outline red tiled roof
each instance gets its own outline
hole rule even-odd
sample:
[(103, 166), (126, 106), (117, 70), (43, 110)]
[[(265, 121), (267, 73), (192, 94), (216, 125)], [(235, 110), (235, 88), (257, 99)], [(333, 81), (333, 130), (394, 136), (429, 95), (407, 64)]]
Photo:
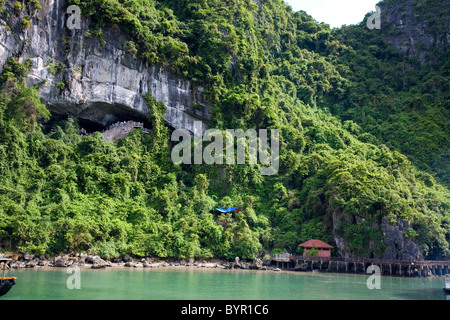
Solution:
[(311, 239), (299, 245), (300, 247), (305, 248), (310, 248), (314, 247), (320, 249), (333, 249), (333, 246), (330, 245), (320, 240), (315, 239)]

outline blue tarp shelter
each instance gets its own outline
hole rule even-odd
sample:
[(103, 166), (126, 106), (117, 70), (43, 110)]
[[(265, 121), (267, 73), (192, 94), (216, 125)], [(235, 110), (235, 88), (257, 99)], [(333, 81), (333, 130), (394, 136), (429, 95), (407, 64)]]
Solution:
[(220, 211), (218, 212), (226, 213), (235, 211), (235, 210), (239, 208), (237, 207), (232, 207), (230, 208), (225, 208), (227, 209), (220, 208), (216, 208), (216, 210)]

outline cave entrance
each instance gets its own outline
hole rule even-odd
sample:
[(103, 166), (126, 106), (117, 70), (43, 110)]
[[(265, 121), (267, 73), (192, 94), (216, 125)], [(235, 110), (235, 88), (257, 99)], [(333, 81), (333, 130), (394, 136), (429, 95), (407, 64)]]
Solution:
[(78, 122), (80, 130), (83, 129), (88, 133), (91, 134), (97, 131), (101, 132), (105, 130), (106, 128), (104, 125), (97, 122), (86, 119), (80, 118), (79, 117)]
[(106, 122), (106, 124), (88, 119), (56, 114), (51, 116), (49, 120), (42, 123), (42, 130), (45, 134), (49, 134), (55, 127), (60, 126), (65, 126), (62, 124), (70, 118), (74, 119), (78, 122), (79, 131), (84, 133), (84, 135), (91, 134), (95, 132), (103, 132), (115, 126), (118, 126), (125, 123), (135, 123), (136, 128), (140, 127), (146, 132), (152, 129), (152, 125), (148, 120), (141, 117), (114, 117), (113, 121)]
[[(77, 120), (79, 128), (79, 133), (83, 136), (89, 135), (95, 132), (100, 132), (108, 141), (109, 132), (104, 132), (121, 126), (125, 131), (130, 128), (141, 128), (144, 133), (149, 133), (153, 128), (151, 122), (149, 121), (147, 111), (133, 109), (119, 104), (110, 104), (102, 102), (91, 103), (88, 108), (85, 108), (76, 113), (71, 113), (67, 106), (57, 105), (48, 106), (52, 114), (51, 118), (42, 124), (42, 131), (46, 134), (50, 133), (52, 129), (59, 125), (63, 125), (63, 121), (72, 118)], [(170, 124), (165, 121), (165, 125), (169, 128), (169, 138), (175, 128)], [(114, 140), (122, 135), (113, 132), (111, 140)]]
[(134, 122), (142, 124), (142, 127), (150, 130), (152, 127), (147, 115), (140, 111), (118, 104), (110, 104), (99, 102), (91, 104), (88, 108), (84, 109), (76, 116), (79, 122), (80, 128), (85, 130), (89, 134), (98, 131), (102, 132), (103, 131), (118, 123)]
[(48, 107), (52, 115), (49, 120), (42, 124), (42, 129), (44, 133), (49, 133), (53, 128), (69, 118), (77, 119), (80, 131), (84, 135), (88, 135), (97, 132), (103, 132), (117, 124), (124, 123), (135, 123), (140, 124), (136, 127), (141, 127), (147, 131), (151, 130), (152, 126), (147, 116), (143, 111), (139, 111), (119, 104), (110, 104), (102, 102), (100, 102), (90, 104), (87, 108), (75, 113), (71, 113), (66, 106), (57, 105)]

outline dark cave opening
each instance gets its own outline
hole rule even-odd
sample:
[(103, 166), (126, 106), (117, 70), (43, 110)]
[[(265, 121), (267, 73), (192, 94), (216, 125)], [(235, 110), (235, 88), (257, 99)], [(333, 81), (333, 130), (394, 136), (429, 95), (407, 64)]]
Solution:
[(73, 117), (65, 115), (60, 115), (56, 114), (52, 115), (50, 119), (46, 121), (41, 123), (41, 128), (44, 134), (49, 134), (52, 130), (58, 126), (64, 127), (64, 122), (68, 120), (69, 118), (76, 119), (80, 132), (85, 132), (85, 134), (91, 134), (95, 132), (102, 132), (106, 130), (113, 125), (117, 123), (134, 121), (134, 122), (142, 124), (143, 128), (149, 129), (153, 128), (151, 124), (148, 120), (141, 117), (127, 117), (125, 118), (115, 117), (115, 121), (111, 121), (105, 125), (96, 121), (93, 121), (89, 119)]
[(131, 108), (116, 104), (109, 104), (100, 102), (91, 104), (90, 106), (74, 114), (60, 112), (63, 110), (67, 112), (67, 109), (61, 108), (61, 106), (49, 106), (49, 109), (52, 114), (51, 118), (48, 121), (42, 122), (42, 130), (46, 135), (54, 128), (57, 126), (64, 126), (63, 122), (70, 118), (76, 119), (81, 133), (84, 135), (96, 132), (102, 132), (107, 129), (116, 124), (132, 121), (140, 124), (142, 128), (150, 130), (152, 129), (152, 125), (147, 116), (142, 113)]

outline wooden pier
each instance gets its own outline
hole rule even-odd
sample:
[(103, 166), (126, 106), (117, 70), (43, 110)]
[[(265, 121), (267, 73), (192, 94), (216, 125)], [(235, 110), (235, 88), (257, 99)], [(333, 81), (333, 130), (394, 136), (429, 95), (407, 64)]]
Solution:
[(363, 259), (355, 258), (351, 259), (336, 257), (327, 258), (303, 256), (294, 256), (284, 257), (274, 256), (272, 260), (276, 267), (284, 270), (305, 271), (315, 271), (341, 273), (349, 273), (366, 274), (367, 267), (374, 265), (379, 267), (382, 275), (409, 277), (441, 276), (450, 273), (450, 261), (413, 261), (395, 260), (373, 259)]

